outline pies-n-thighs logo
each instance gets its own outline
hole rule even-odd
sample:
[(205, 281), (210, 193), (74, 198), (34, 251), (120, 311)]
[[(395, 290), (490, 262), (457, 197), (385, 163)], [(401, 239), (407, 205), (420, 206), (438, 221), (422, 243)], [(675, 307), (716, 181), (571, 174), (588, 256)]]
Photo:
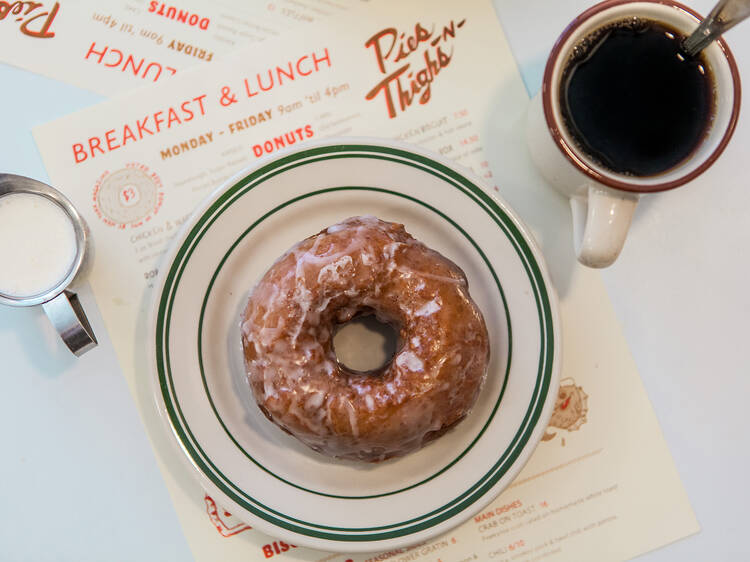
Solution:
[(145, 165), (133, 162), (126, 164), (126, 167), (113, 172), (107, 171), (99, 178), (95, 184), (92, 197), (94, 211), (99, 218), (108, 225), (122, 229), (138, 227), (151, 220), (158, 212), (163, 202), (162, 182), (159, 176)]
[(4, 1), (0, 1), (0, 21), (8, 19), (19, 24), (19, 31), (26, 36), (37, 38), (51, 38), (56, 35), (51, 29), (60, 7), (59, 2), (55, 2), (52, 8), (47, 8), (42, 2), (24, 1), (16, 1), (12, 2)]
[(366, 100), (372, 100), (381, 95), (385, 100), (389, 118), (395, 118), (399, 112), (405, 112), (416, 100), (423, 105), (430, 101), (432, 93), (432, 85), (439, 73), (451, 63), (453, 56), (453, 40), (466, 22), (466, 18), (459, 21), (452, 20), (441, 28), (434, 24), (428, 29), (420, 23), (415, 24), (413, 32), (402, 32), (392, 26), (377, 32), (364, 43), (366, 48), (372, 48), (381, 76), (380, 80), (365, 96)]

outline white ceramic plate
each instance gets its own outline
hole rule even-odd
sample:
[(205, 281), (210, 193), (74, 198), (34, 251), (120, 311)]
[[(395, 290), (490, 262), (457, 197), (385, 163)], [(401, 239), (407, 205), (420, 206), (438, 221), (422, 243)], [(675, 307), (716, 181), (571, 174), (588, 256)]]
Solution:
[[(511, 482), (536, 447), (549, 418), (558, 386), (559, 340), (556, 301), (539, 252), (513, 212), (446, 161), (411, 147), (389, 143), (345, 141), (314, 144), (240, 173), (203, 202), (178, 235), (166, 257), (158, 280), (151, 335), (155, 398), (167, 431), (177, 440), (181, 455), (210, 495), (225, 508), (258, 529), (298, 545), (333, 551), (377, 551), (419, 542), (442, 533), (475, 514)], [(364, 214), (402, 223), (412, 235), (456, 262), (468, 276), (470, 293), (483, 312), (490, 334), (491, 358), (487, 380), (473, 412), (452, 431), (413, 454), (374, 465), (331, 460), (308, 449), (268, 421), (255, 405), (244, 377), (238, 320), (250, 289), (276, 259), (298, 241), (349, 216)]]

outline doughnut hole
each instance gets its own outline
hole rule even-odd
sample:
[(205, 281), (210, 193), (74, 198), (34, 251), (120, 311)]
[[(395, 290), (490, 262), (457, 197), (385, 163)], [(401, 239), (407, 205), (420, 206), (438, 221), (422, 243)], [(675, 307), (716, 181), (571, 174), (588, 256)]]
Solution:
[(355, 374), (379, 374), (389, 365), (396, 353), (398, 346), (398, 332), (393, 324), (386, 322), (381, 322), (373, 313), (364, 313), (334, 327), (333, 350), (339, 365), (345, 370)]

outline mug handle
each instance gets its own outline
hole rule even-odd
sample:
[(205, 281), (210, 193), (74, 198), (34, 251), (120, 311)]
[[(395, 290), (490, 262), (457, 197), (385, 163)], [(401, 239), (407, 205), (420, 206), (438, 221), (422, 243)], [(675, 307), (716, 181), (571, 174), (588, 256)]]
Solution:
[(51, 300), (46, 302), (42, 306), (46, 314), (66, 345), (75, 356), (80, 356), (91, 349), (96, 347), (98, 343), (76, 293), (66, 290)]
[(613, 264), (623, 247), (639, 197), (635, 194), (626, 192), (617, 192), (600, 185), (590, 184), (586, 194), (573, 196), (570, 201), (572, 211), (575, 248), (578, 261), (584, 265), (594, 268), (603, 268)]

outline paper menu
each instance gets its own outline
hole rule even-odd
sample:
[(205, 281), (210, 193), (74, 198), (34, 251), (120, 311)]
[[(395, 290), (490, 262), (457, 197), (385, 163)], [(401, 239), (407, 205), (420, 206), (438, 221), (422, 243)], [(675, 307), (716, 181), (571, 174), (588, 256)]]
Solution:
[(0, 60), (107, 96), (118, 94), (134, 88), (161, 81), (189, 67), (209, 64), (219, 56), (241, 46), (247, 45), (295, 28), (306, 21), (284, 15), (283, 11), (258, 9), (249, 13), (246, 2), (231, 6), (193, 0), (181, 0), (176, 4), (146, 0), (116, 0), (106, 3), (89, 0), (46, 0), (42, 2), (12, 2), (0, 7)]
[[(562, 299), (564, 379), (557, 410), (546, 437), (517, 481), (483, 513), (445, 537), (408, 550), (369, 556), (329, 555), (292, 546), (249, 529), (204, 495), (167, 453), (143, 386), (144, 302), (165, 246), (199, 200), (238, 170), (285, 147), (297, 146), (307, 139), (349, 134), (389, 137), (422, 144), (466, 166), (500, 188), (533, 181), (519, 125), (528, 99), (491, 4), (482, 0), (454, 5), (419, 0), (407, 4), (383, 1), (346, 12), (308, 27), (306, 33), (265, 40), (261, 59), (251, 45), (196, 71), (186, 71), (163, 83), (102, 104), (34, 130), (51, 181), (71, 198), (88, 222), (97, 247), (90, 282), (117, 353), (159, 457), (166, 482), (197, 559), (367, 560), (558, 559), (582, 559), (582, 546), (593, 559), (624, 558), (696, 531), (696, 523), (597, 273), (575, 269)], [(530, 190), (512, 194), (528, 207), (538, 200), (550, 205), (551, 213), (538, 212), (531, 226), (545, 238), (556, 221), (553, 197)]]
[[(524, 92), (508, 49), (496, 34), (496, 24), (447, 13), (444, 21), (435, 20), (436, 31), (421, 40), (428, 48), (400, 59), (396, 51), (385, 57), (363, 43), (390, 27), (386, 10), (382, 27), (350, 28), (333, 38), (325, 34), (318, 38), (297, 36), (265, 45), (273, 55), (260, 60), (248, 56), (252, 51), (234, 53), (210, 69), (186, 78), (176, 77), (174, 87), (157, 87), (113, 104), (114, 111), (103, 104), (40, 129), (37, 136), (40, 147), (54, 161), (46, 162), (50, 172), (70, 167), (68, 178), (54, 179), (61, 188), (83, 183), (88, 185), (84, 213), (91, 212), (96, 218), (96, 228), (103, 227), (99, 242), (130, 258), (138, 266), (123, 274), (113, 267), (106, 283), (113, 291), (128, 294), (128, 287), (143, 285), (155, 276), (155, 265), (170, 236), (200, 198), (245, 165), (311, 138), (356, 134), (392, 137), (413, 142), (441, 140), (437, 150), (486, 176), (492, 175), (482, 155), (479, 135), (472, 129), (476, 115), (487, 111), (493, 103), (493, 85), (490, 81), (484, 96), (472, 95), (471, 104), (453, 102), (464, 97), (464, 85), (476, 71), (475, 63), (490, 45), (501, 68), (494, 76), (495, 87), (505, 86), (508, 96), (523, 99)], [(417, 24), (422, 14), (413, 9), (408, 30), (428, 30)], [(393, 68), (404, 75), (394, 76)]]

